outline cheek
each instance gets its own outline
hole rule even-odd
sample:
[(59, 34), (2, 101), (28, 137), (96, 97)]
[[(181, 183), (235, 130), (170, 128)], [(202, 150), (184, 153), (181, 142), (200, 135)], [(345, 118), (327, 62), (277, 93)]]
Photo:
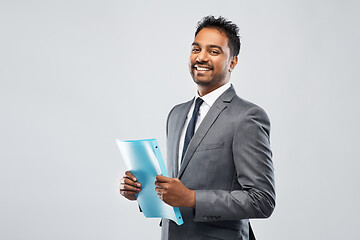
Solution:
[(192, 59), (190, 58), (188, 62), (188, 65), (190, 69), (192, 65)]
[(191, 67), (196, 61), (196, 57), (195, 57), (191, 55), (189, 59), (189, 66)]
[(227, 66), (226, 62), (222, 60), (217, 60), (219, 61), (214, 62), (215, 67), (216, 65), (217, 71), (222, 72), (225, 68), (226, 70)]
[(191, 73), (193, 72), (192, 63), (190, 60), (189, 63), (188, 68)]

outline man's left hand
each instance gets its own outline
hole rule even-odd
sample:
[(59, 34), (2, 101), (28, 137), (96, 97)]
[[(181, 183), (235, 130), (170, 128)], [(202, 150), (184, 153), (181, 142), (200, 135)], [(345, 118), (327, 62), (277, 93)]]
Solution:
[(160, 175), (156, 176), (155, 186), (156, 186), (155, 190), (158, 194), (161, 199), (166, 203), (174, 207), (188, 207), (195, 208), (195, 191), (188, 189), (179, 179), (175, 178), (171, 178)]

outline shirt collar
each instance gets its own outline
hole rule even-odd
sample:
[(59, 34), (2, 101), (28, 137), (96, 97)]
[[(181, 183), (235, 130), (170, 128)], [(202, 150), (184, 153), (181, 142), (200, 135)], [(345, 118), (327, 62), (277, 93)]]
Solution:
[[(203, 99), (205, 103), (211, 107), (220, 95), (226, 91), (231, 85), (229, 81), (228, 83), (227, 83), (220, 87), (205, 95), (201, 97)], [(195, 100), (198, 97), (200, 97), (197, 91), (196, 90)]]

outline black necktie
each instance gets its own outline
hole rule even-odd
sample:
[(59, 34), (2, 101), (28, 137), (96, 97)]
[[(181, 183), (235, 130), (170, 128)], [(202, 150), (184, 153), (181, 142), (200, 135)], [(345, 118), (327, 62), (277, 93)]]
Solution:
[(196, 100), (194, 109), (191, 120), (190, 121), (187, 128), (185, 137), (184, 141), (184, 145), (182, 154), (181, 163), (183, 159), (188, 146), (190, 141), (192, 138), (194, 134), (196, 122), (199, 114), (199, 109), (201, 105), (204, 101), (200, 98), (197, 98)]

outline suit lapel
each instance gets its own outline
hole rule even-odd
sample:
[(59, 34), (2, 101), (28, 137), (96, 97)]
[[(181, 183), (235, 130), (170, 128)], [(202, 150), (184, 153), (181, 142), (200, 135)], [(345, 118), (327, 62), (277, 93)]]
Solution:
[(179, 162), (178, 164), (179, 158), (179, 144), (182, 130), (186, 120), (187, 115), (189, 111), (194, 99), (192, 99), (181, 106), (178, 112), (179, 112), (177, 119), (176, 127), (174, 131), (175, 142), (173, 146), (175, 150), (175, 162), (173, 177), (177, 176), (179, 169), (178, 170)]
[(203, 120), (194, 135), (189, 144), (181, 165), (180, 171), (178, 173), (177, 178), (180, 178), (190, 161), (197, 148), (208, 131), (220, 114), (227, 106), (231, 101), (236, 94), (234, 89), (232, 85), (228, 90), (227, 90), (216, 100)]

